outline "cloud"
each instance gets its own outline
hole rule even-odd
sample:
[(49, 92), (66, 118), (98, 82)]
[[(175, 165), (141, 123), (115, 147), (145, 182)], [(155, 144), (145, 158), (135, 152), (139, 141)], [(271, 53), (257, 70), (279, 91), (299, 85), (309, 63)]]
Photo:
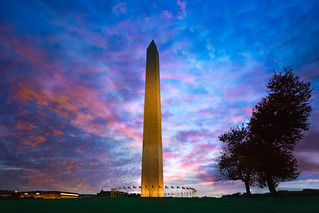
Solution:
[(172, 17), (172, 13), (167, 10), (162, 11), (162, 14), (160, 15), (165, 16), (169, 19)]
[(296, 155), (298, 163), (298, 167), (301, 172), (313, 172), (311, 171), (319, 172), (319, 158), (316, 156), (319, 156), (319, 153), (317, 152), (297, 152)]
[(177, 5), (181, 6), (180, 7), (181, 12), (180, 10), (178, 13), (178, 14), (177, 18), (180, 19), (184, 19), (182, 18), (186, 17), (186, 12), (187, 14), (186, 7), (186, 2), (183, 2), (179, 0), (177, 0)]
[(208, 130), (204, 129), (200, 130), (184, 130), (177, 132), (176, 137), (175, 135), (176, 140), (183, 143), (192, 141), (193, 142), (197, 142), (201, 141), (202, 138), (206, 137), (210, 137), (213, 135)]
[[(265, 85), (272, 74), (272, 70), (281, 70), (283, 66), (291, 65), (296, 73), (304, 80), (311, 82), (314, 89), (312, 103), (313, 107), (310, 130), (296, 148), (296, 154), (302, 173), (300, 178), (293, 182), (297, 187), (313, 186), (317, 177), (316, 143), (318, 128), (318, 62), (318, 17), (316, 1), (287, 3), (253, 2), (222, 1), (188, 2), (179, 0), (175, 2), (166, 1), (152, 2), (141, 1), (133, 3), (104, 1), (83, 1), (80, 5), (70, 1), (58, 3), (52, 1), (42, 2), (32, 0), (27, 4), (22, 2), (14, 3), (6, 1), (1, 6), (0, 43), (0, 68), (1, 72), (0, 87), (0, 113), (1, 157), (0, 178), (7, 188), (32, 190), (36, 187), (46, 190), (67, 190), (85, 193), (95, 193), (101, 190), (131, 184), (138, 185), (140, 181), (146, 48), (153, 38), (156, 42), (160, 56), (164, 168), (165, 183), (169, 185), (177, 184), (195, 186), (201, 195), (214, 195), (245, 190), (241, 182), (212, 185), (214, 178), (214, 159), (221, 149), (218, 135), (248, 120), (253, 107), (267, 94)], [(173, 15), (178, 20), (172, 21)]]
[(113, 8), (113, 13), (117, 15), (115, 16), (119, 16), (121, 14), (125, 14), (127, 9), (126, 8), (126, 2), (122, 3), (119, 3), (115, 6)]
[(16, 126), (17, 129), (20, 129), (31, 130), (37, 127), (31, 123), (27, 121), (26, 122), (18, 121), (17, 125)]

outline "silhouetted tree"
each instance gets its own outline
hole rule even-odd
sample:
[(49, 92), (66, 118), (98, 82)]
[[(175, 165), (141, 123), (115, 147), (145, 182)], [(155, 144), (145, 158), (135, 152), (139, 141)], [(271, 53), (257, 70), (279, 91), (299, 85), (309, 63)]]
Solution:
[(262, 99), (262, 101), (256, 105), (249, 123), (250, 135), (250, 142), (253, 147), (254, 153), (253, 161), (255, 169), (258, 175), (258, 180), (259, 186), (263, 187), (267, 185), (273, 196), (276, 192), (276, 187), (280, 182), (292, 180), (298, 177), (297, 162), (292, 153), (296, 144), (304, 135), (303, 131), (308, 130), (309, 126), (308, 120), (310, 115), (311, 109), (310, 101), (311, 93), (310, 83), (301, 81), (298, 76), (294, 75), (291, 69), (284, 68), (285, 74), (275, 72), (267, 85), (268, 93), (267, 97)]
[(245, 128), (243, 124), (242, 126), (235, 129), (231, 129), (227, 132), (218, 137), (220, 141), (224, 142), (224, 146), (221, 155), (216, 159), (217, 163), (219, 172), (221, 176), (222, 180), (240, 180), (244, 182), (247, 194), (251, 195), (250, 189), (250, 185), (252, 185), (255, 179), (255, 173), (251, 165), (251, 156), (250, 147), (248, 141), (248, 133), (247, 128)]

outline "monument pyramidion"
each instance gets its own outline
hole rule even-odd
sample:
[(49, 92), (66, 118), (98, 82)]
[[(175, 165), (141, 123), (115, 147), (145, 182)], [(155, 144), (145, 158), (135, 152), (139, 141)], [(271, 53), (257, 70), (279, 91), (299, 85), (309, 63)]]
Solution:
[(141, 197), (164, 197), (163, 172), (162, 145), (161, 111), (160, 86), (159, 57), (158, 51), (155, 43), (153, 39), (147, 49), (146, 63), (145, 92), (144, 117), (143, 136), (142, 166)]

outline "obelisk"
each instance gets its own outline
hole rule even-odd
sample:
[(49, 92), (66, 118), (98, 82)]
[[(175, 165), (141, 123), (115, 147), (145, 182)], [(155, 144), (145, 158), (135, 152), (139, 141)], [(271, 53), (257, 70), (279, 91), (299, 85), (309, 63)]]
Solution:
[(161, 113), (160, 85), (159, 58), (157, 48), (153, 39), (147, 49), (146, 65), (145, 90), (144, 118), (143, 135), (142, 171), (141, 197), (164, 197), (163, 172), (162, 147)]

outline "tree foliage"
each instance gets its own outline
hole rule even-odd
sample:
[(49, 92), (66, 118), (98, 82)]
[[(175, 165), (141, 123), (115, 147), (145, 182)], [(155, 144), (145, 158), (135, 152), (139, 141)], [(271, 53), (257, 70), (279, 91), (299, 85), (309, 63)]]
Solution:
[(247, 143), (248, 133), (247, 128), (243, 125), (235, 129), (231, 129), (219, 137), (219, 140), (225, 143), (222, 153), (217, 159), (218, 168), (222, 177), (226, 180), (240, 180), (244, 182), (246, 187), (246, 191), (249, 196), (250, 194), (250, 185), (252, 185), (254, 181), (254, 172), (250, 165), (250, 155), (249, 148)]
[(280, 182), (292, 180), (298, 177), (299, 173), (297, 169), (297, 161), (292, 153), (298, 141), (303, 138), (305, 130), (308, 130), (309, 126), (308, 120), (310, 115), (311, 109), (310, 101), (311, 93), (310, 83), (301, 81), (298, 76), (294, 75), (291, 69), (285, 69), (285, 74), (275, 72), (267, 85), (268, 91), (268, 96), (255, 106), (249, 123), (250, 137), (251, 142), (255, 144), (255, 148), (256, 156), (254, 160), (255, 164), (255, 169), (258, 174), (258, 184), (262, 187), (267, 184), (270, 191), (275, 194), (275, 188)]
[(309, 82), (303, 82), (289, 69), (284, 68), (284, 74), (275, 72), (267, 85), (267, 91), (268, 95), (264, 98), (255, 106), (247, 128), (236, 129), (232, 129), (219, 137), (220, 140), (226, 144), (221, 156), (217, 160), (220, 172), (224, 177), (230, 180), (240, 180), (244, 181), (247, 189), (247, 181), (249, 178), (250, 184), (256, 181), (261, 188), (267, 186), (272, 194), (276, 193), (276, 188), (280, 182), (292, 180), (297, 178), (299, 174), (297, 161), (292, 152), (296, 144), (304, 135), (304, 131), (308, 130), (309, 126), (309, 120), (311, 109), (310, 101), (312, 89)]

